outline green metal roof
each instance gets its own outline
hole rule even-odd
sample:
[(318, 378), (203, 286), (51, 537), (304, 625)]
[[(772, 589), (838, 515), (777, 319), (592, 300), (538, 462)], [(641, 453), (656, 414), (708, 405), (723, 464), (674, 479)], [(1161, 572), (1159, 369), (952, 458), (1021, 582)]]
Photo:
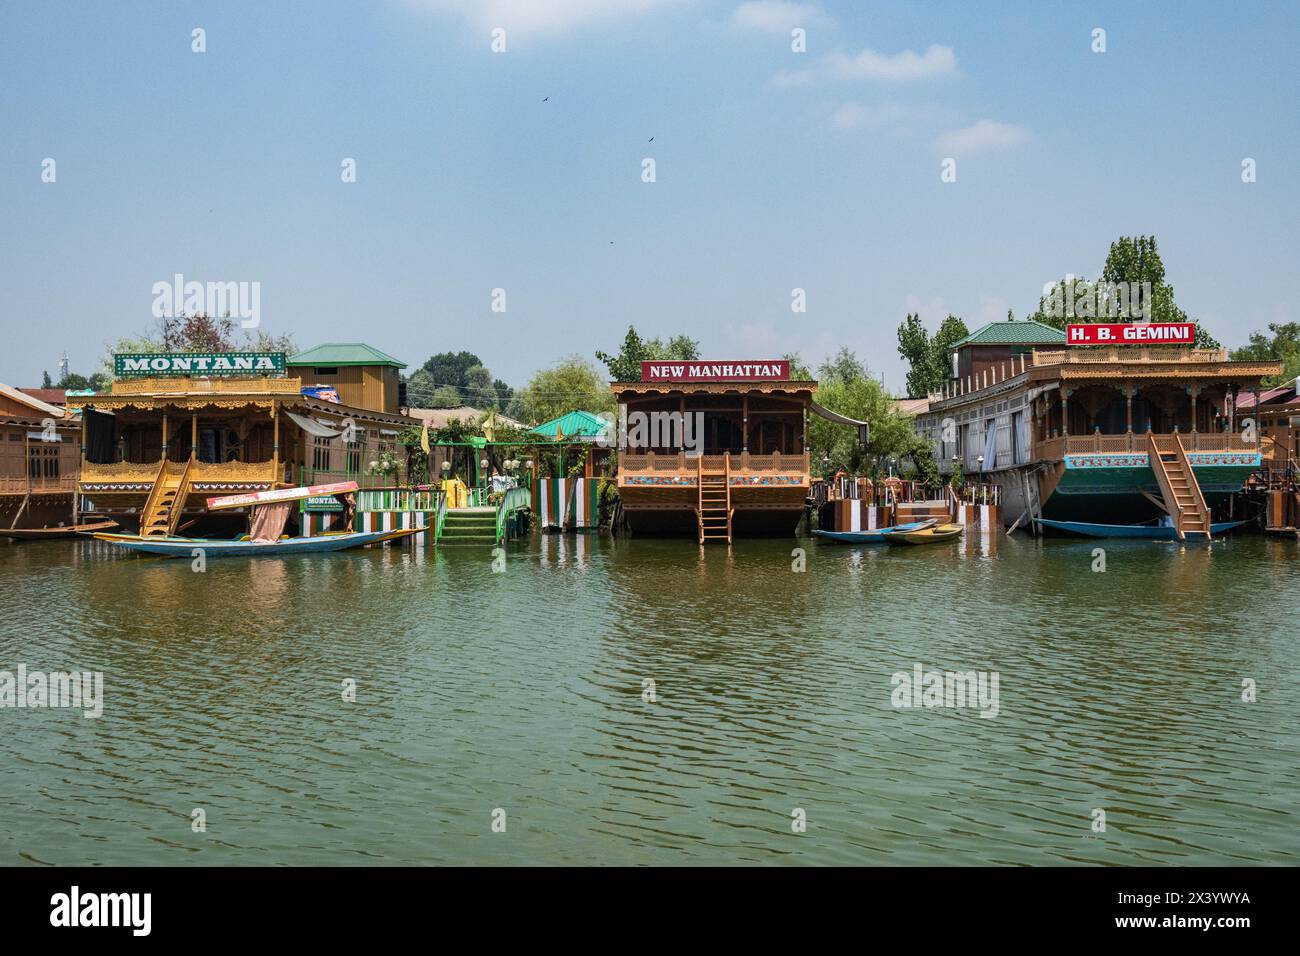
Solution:
[(1042, 344), (1065, 345), (1065, 333), (1061, 330), (1056, 329), (1033, 320), (1020, 320), (1014, 321), (1000, 320), (988, 324), (955, 343), (952, 347), (954, 349), (969, 345), (1035, 345)]
[(577, 410), (536, 426), (530, 430), (530, 434), (535, 434), (554, 440), (558, 427), (565, 438), (586, 437), (596, 437), (605, 428), (606, 422), (593, 413)]
[(364, 343), (325, 343), (286, 359), (289, 366), (346, 366), (369, 365), (389, 365), (404, 369), (407, 365)]

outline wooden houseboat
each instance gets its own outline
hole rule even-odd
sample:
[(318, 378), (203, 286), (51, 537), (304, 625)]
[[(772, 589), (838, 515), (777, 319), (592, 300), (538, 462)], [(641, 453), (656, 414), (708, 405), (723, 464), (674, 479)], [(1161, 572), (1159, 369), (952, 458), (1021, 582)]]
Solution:
[(792, 380), (786, 360), (739, 362), (646, 362), (639, 382), (614, 382), (611, 387), (619, 402), (617, 487), (628, 528), (635, 534), (695, 536), (699, 541), (730, 540), (736, 535), (793, 535), (804, 512), (810, 488), (808, 415), (820, 414), (857, 427), (864, 424), (822, 409), (814, 400), (817, 382)]
[[(246, 512), (207, 513), (207, 497), (353, 480), (364, 488), (391, 486), (397, 476), (372, 473), (369, 465), (386, 451), (395, 451), (401, 429), (418, 423), (397, 413), (397, 393), (388, 371), (396, 361), (366, 346), (329, 346), (328, 366), (305, 365), (280, 353), (116, 355), (116, 376), (109, 393), (69, 397), (69, 407), (81, 411), (80, 495), (83, 514), (114, 519), (128, 530), (151, 536), (237, 533), (248, 518)], [(321, 396), (320, 381), (340, 367), (352, 368), (356, 383), (338, 382), (338, 400)]]
[[(1280, 373), (1280, 362), (1228, 360), (1226, 350), (1144, 345), (1142, 327), (1114, 325), (1102, 340), (1135, 344), (1071, 346), (1064, 332), (1030, 321), (992, 322), (956, 345), (952, 378), (917, 419), (918, 430), (932, 440), (939, 470), (946, 475), (959, 468), (967, 478), (1000, 486), (1004, 520), (1014, 527), (1037, 519), (1127, 526), (1168, 517), (1177, 538), (1209, 535), (1212, 514), (1218, 517), (1262, 461), (1259, 434), (1240, 411), (1245, 396), (1258, 394), (1262, 378)], [(1100, 326), (1083, 327), (1093, 337)]]
[(28, 392), (0, 383), (0, 531), (42, 531), (72, 527), (77, 522), (75, 495), (79, 464), (78, 443), (80, 424), (76, 418), (68, 416), (64, 408), (45, 401)]

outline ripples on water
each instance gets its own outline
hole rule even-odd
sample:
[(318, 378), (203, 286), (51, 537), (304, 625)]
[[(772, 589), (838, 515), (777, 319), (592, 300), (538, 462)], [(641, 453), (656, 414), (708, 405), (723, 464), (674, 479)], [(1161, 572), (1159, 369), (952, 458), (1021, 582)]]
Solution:
[[(1107, 572), (1092, 573), (1094, 542), (994, 538), (924, 549), (840, 548), (805, 540), (807, 573), (791, 572), (791, 542), (745, 541), (701, 551), (690, 542), (547, 536), (511, 545), (506, 574), (493, 574), (485, 551), (391, 551), (211, 562), (201, 575), (185, 562), (122, 557), (93, 542), (44, 542), (0, 547), (0, 668), (103, 670), (107, 701), (99, 721), (69, 711), (0, 710), (0, 862), (154, 864), (575, 863), (956, 864), (1296, 864), (1300, 851), (1295, 805), (1300, 783), (1295, 618), (1300, 546), (1245, 536), (1207, 546), (1106, 542)], [(982, 720), (972, 711), (892, 709), (890, 675), (920, 662), (928, 668), (1000, 672), (1000, 716)], [(1242, 678), (1257, 680), (1259, 702), (1240, 702)], [(208, 832), (191, 833), (192, 809), (206, 810)], [(793, 808), (807, 811), (807, 833), (791, 832)], [(1107, 832), (1091, 832), (1092, 809), (1106, 809)], [(506, 834), (490, 831), (493, 809), (506, 810)], [(343, 679), (357, 680), (357, 702), (342, 702)], [(656, 703), (641, 700), (645, 678), (655, 681)]]

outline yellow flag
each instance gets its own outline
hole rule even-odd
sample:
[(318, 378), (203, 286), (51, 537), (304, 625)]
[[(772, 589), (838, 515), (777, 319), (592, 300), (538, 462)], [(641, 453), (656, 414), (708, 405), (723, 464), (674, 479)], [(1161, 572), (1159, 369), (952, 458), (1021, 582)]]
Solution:
[(422, 428), (420, 442), (422, 451), (427, 455), (430, 453), (430, 449), (428, 425), (428, 421), (425, 421)]
[(483, 426), (483, 433), (488, 442), (494, 441), (495, 413), (493, 410), (485, 420)]
[(562, 430), (561, 426), (557, 424), (555, 439), (556, 442), (562, 442), (565, 437)]

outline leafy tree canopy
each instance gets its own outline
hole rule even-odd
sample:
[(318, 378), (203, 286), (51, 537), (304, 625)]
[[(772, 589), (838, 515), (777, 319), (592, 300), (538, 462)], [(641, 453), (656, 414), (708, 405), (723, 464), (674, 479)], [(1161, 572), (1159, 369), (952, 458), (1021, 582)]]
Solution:
[[(1150, 284), (1151, 300), (1145, 307), (1151, 322), (1190, 322), (1186, 312), (1175, 303), (1173, 287), (1165, 281), (1166, 272), (1154, 236), (1121, 237), (1110, 245), (1099, 282), (1068, 276), (1049, 286), (1044, 296), (1040, 297), (1038, 310), (1030, 318), (1055, 328), (1063, 330), (1068, 323), (1135, 321), (1135, 316), (1107, 316), (1104, 304), (1113, 286), (1121, 283)], [(1075, 301), (1091, 301), (1099, 304), (1091, 310), (1094, 314), (1070, 316), (1051, 305), (1053, 292), (1060, 299), (1071, 286)], [(1202, 348), (1217, 348), (1220, 344), (1198, 324), (1195, 346)]]
[(432, 356), (407, 377), (408, 402), (414, 407), (443, 408), (468, 405), (487, 411), (506, 411), (515, 391), (503, 381), (494, 377), (478, 356), (467, 351), (438, 353)]
[(642, 361), (682, 360), (686, 361), (699, 359), (699, 343), (685, 335), (672, 336), (665, 342), (657, 338), (643, 340), (633, 327), (630, 325), (618, 355), (614, 356), (599, 350), (595, 354), (597, 359), (606, 364), (612, 381), (631, 382), (640, 381)]
[(596, 413), (615, 410), (615, 400), (606, 380), (594, 365), (582, 357), (575, 355), (564, 358), (549, 368), (538, 371), (518, 393), (512, 406), (514, 416), (533, 425), (558, 417), (572, 411), (581, 410)]
[(1268, 326), (1269, 334), (1257, 332), (1251, 334), (1247, 345), (1232, 351), (1229, 357), (1235, 361), (1257, 361), (1278, 360), (1283, 362), (1283, 369), (1280, 375), (1266, 379), (1264, 384), (1272, 386), (1300, 377), (1300, 322), (1274, 323)]
[[(930, 445), (916, 432), (911, 418), (898, 411), (894, 401), (851, 350), (842, 347), (839, 352), (821, 365), (817, 372), (819, 404), (848, 417), (867, 422), (870, 427), (870, 439), (866, 447), (861, 444), (856, 428), (813, 416), (809, 426), (809, 446), (814, 470), (820, 468), (830, 474), (841, 468), (855, 474), (878, 470), (882, 462), (892, 458), (902, 465), (909, 462), (923, 477), (933, 466)], [(793, 371), (798, 356), (790, 356)]]
[(939, 390), (950, 375), (951, 352), (954, 344), (970, 334), (965, 324), (959, 317), (949, 314), (932, 338), (921, 321), (918, 313), (911, 313), (898, 328), (898, 353), (910, 364), (906, 379), (906, 392), (911, 397), (922, 397)]

